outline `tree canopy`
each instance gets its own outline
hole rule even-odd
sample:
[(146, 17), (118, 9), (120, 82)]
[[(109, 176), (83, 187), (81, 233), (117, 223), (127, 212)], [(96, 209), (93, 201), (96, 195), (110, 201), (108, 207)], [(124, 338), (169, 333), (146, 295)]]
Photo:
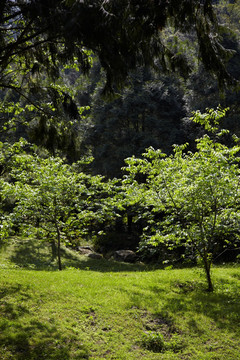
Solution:
[[(201, 259), (205, 270), (209, 291), (213, 291), (210, 269), (213, 261), (225, 251), (229, 245), (238, 247), (239, 207), (238, 201), (239, 195), (239, 145), (229, 148), (206, 135), (197, 140), (197, 152), (186, 152), (187, 144), (174, 147), (174, 154), (167, 157), (161, 150), (156, 150), (150, 147), (141, 159), (134, 157), (126, 159), (127, 166), (125, 170), (129, 173), (125, 180), (128, 196), (132, 197), (136, 202), (140, 201), (152, 209), (142, 237), (142, 248), (150, 245), (155, 246), (165, 244), (170, 250), (185, 245), (185, 256), (191, 254)], [(211, 109), (203, 115), (199, 112), (194, 115), (194, 121), (203, 125), (211, 132), (215, 133), (218, 131), (219, 119), (225, 116), (225, 110), (219, 109), (215, 110)], [(222, 130), (216, 137), (221, 137), (227, 130)], [(145, 181), (138, 181), (143, 177)], [(156, 217), (157, 212), (160, 217)]]
[[(236, 0), (232, 8), (232, 1), (188, 0), (95, 0), (3, 0), (0, 5), (0, 193), (2, 202), (0, 206), (0, 242), (10, 235), (33, 236), (57, 240), (60, 269), (60, 243), (74, 247), (89, 239), (102, 253), (125, 246), (134, 250), (139, 249), (143, 259), (158, 253), (158, 262), (170, 261), (169, 252), (178, 261), (185, 261), (189, 255), (192, 262), (202, 259), (208, 280), (209, 290), (213, 289), (210, 272), (212, 262), (223, 254), (231, 242), (234, 252), (239, 245), (239, 133), (239, 105), (237, 87), (226, 86), (224, 104), (220, 97), (219, 86), (238, 84), (240, 77), (239, 63), (240, 51), (239, 38), (240, 0)], [(228, 107), (235, 106), (226, 120), (231, 124), (227, 127), (234, 131), (234, 137), (227, 131), (218, 132), (218, 119), (224, 117)], [(209, 110), (204, 115), (200, 112), (207, 107), (219, 105), (217, 111)], [(125, 160), (127, 165), (123, 180), (120, 169)], [(95, 156), (92, 164), (83, 160), (89, 155)], [(195, 109), (194, 124), (189, 117)], [(116, 95), (104, 99), (103, 93)]]
[(200, 57), (207, 69), (215, 74), (221, 85), (232, 80), (226, 69), (225, 62), (231, 52), (223, 47), (219, 37), (218, 24), (213, 5), (211, 0), (184, 0), (180, 2), (175, 0), (143, 0), (139, 1), (131, 0), (66, 0), (62, 1), (52, 0), (46, 2), (42, 0), (27, 1), (23, 0), (2, 0), (0, 6), (0, 86), (11, 87), (14, 82), (12, 77), (14, 70), (13, 64), (23, 70), (34, 72), (40, 71), (43, 65), (51, 75), (57, 76), (60, 62), (76, 62), (81, 65), (83, 71), (87, 71), (91, 65), (89, 49), (98, 56), (102, 66), (106, 72), (106, 85), (105, 90), (111, 90), (113, 84), (119, 85), (125, 78), (129, 70), (134, 68), (139, 64), (154, 65), (156, 56), (161, 63), (161, 68), (173, 70), (179, 69), (185, 73), (189, 70), (186, 64), (183, 53), (174, 54), (168, 46), (163, 35), (163, 29), (170, 25), (182, 32), (194, 32), (198, 43)]

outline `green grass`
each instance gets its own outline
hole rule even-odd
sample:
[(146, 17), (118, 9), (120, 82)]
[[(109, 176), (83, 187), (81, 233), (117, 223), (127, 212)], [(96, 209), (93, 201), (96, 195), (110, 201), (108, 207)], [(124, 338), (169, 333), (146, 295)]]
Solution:
[(63, 250), (63, 262), (65, 269), (61, 272), (57, 270), (57, 263), (51, 259), (51, 253), (49, 247), (36, 241), (26, 241), (15, 239), (10, 245), (2, 249), (0, 257), (0, 360), (71, 360), (82, 359), (151, 360), (158, 359), (235, 360), (240, 359), (240, 266), (213, 267), (214, 293), (208, 293), (204, 290), (206, 285), (204, 275), (200, 269), (152, 270), (142, 265), (131, 265), (102, 260), (92, 260), (77, 255), (72, 251)]

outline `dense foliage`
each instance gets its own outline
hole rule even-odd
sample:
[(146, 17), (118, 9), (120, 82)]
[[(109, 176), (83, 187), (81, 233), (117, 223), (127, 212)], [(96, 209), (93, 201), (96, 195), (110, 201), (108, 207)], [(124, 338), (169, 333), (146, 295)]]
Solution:
[[(240, 149), (238, 145), (230, 148), (205, 136), (197, 140), (197, 152), (186, 152), (187, 144), (174, 147), (174, 154), (168, 157), (159, 150), (149, 148), (142, 160), (133, 157), (126, 160), (128, 166), (126, 169), (130, 174), (125, 181), (129, 186), (128, 192), (133, 196), (141, 199), (146, 205), (151, 207), (152, 216), (148, 216), (141, 246), (164, 244), (172, 250), (177, 246), (185, 246), (184, 256), (199, 256), (203, 262), (208, 282), (208, 290), (212, 292), (213, 288), (210, 273), (211, 262), (230, 244), (233, 246), (239, 244), (239, 177), (240, 173), (238, 164), (240, 160), (238, 156)], [(195, 120), (203, 121), (208, 128), (214, 131), (214, 127), (208, 122), (210, 118), (215, 126), (219, 116), (223, 116), (224, 112), (211, 112), (202, 116), (196, 115)], [(140, 174), (144, 175), (144, 182), (138, 182)], [(160, 219), (156, 219), (153, 215), (161, 213)]]
[(21, 1), (3, 0), (0, 6), (0, 46), (1, 86), (12, 86), (13, 78), (9, 70), (9, 63), (18, 67), (17, 61), (18, 57), (24, 62), (20, 67), (32, 72), (39, 71), (43, 65), (52, 75), (56, 75), (58, 71), (58, 63), (77, 60), (84, 70), (89, 70), (88, 52), (86, 48), (94, 51), (98, 56), (107, 75), (107, 88), (112, 87), (113, 82), (119, 84), (126, 76), (129, 69), (135, 68), (137, 64), (153, 65), (156, 55), (163, 67), (173, 69), (178, 68), (186, 72), (187, 68), (182, 54), (174, 54), (161, 36), (161, 32), (169, 23), (177, 29), (184, 32), (194, 31), (199, 47), (200, 56), (206, 67), (215, 73), (221, 83), (231, 80), (223, 63), (228, 57), (228, 51), (222, 47), (220, 39), (216, 36), (218, 23), (210, 0), (201, 0), (181, 1), (181, 5), (176, 0), (164, 1), (155, 1), (145, 0), (137, 3), (133, 0), (118, 1), (114, 0), (102, 1), (103, 0), (94, 1), (90, 0), (82, 1), (66, 0), (61, 2), (54, 0), (46, 2), (41, 0), (31, 1)]
[(62, 270), (60, 252), (60, 247), (61, 243), (73, 246), (79, 244), (82, 237), (87, 235), (90, 230), (92, 237), (98, 227), (109, 218), (113, 217), (117, 204), (110, 199), (114, 194), (114, 182), (104, 182), (101, 176), (90, 176), (80, 170), (84, 162), (79, 162), (70, 166), (66, 164), (59, 158), (48, 157), (44, 158), (39, 157), (36, 153), (30, 154), (24, 151), (17, 152), (12, 157), (7, 179), (2, 180), (2, 196), (3, 202), (8, 203), (13, 202), (13, 207), (6, 218), (3, 214), (2, 223), (2, 237), (13, 231), (18, 234), (36, 236), (40, 239), (47, 239), (52, 243), (53, 249), (53, 256), (58, 254), (59, 269)]
[[(108, 227), (116, 223), (117, 218), (129, 213), (129, 209), (144, 220), (145, 226), (142, 230), (139, 251), (158, 245), (158, 251), (163, 252), (165, 247), (173, 250), (178, 247), (182, 247), (182, 258), (194, 257), (195, 261), (199, 255), (203, 263), (207, 278), (209, 291), (214, 290), (210, 273), (211, 264), (226, 248), (239, 246), (239, 179), (240, 173), (238, 165), (240, 147), (236, 145), (230, 148), (215, 140), (227, 131), (217, 133), (219, 120), (226, 112), (219, 109), (215, 111), (211, 110), (207, 114), (196, 113), (194, 121), (201, 123), (215, 136), (212, 140), (208, 134), (197, 140), (197, 152), (186, 152), (187, 144), (175, 147), (173, 155), (167, 155), (150, 147), (141, 159), (134, 157), (126, 159), (127, 166), (124, 170), (129, 174), (124, 176), (122, 182), (106, 180), (99, 176), (88, 175), (81, 171), (82, 162), (67, 166), (61, 159), (52, 157), (42, 158), (34, 152), (34, 148), (23, 149), (27, 144), (23, 142), (11, 148), (2, 146), (2, 169), (6, 168), (1, 181), (2, 207), (1, 230), (2, 237), (13, 232), (26, 235), (33, 234), (39, 238), (48, 238), (55, 247), (56, 238), (59, 267), (61, 271), (60, 245), (62, 241), (72, 246), (80, 243), (82, 238), (89, 234), (93, 237), (97, 232), (99, 236), (107, 236)], [(7, 203), (12, 205), (7, 210)]]
[[(158, 1), (144, 0), (137, 3), (133, 0), (83, 1), (46, 1), (3, 0), (0, 5), (0, 183), (1, 190), (0, 231), (2, 243), (11, 235), (34, 236), (39, 241), (47, 238), (52, 245), (53, 256), (58, 256), (59, 269), (61, 269), (61, 244), (76, 248), (79, 244), (88, 241), (104, 253), (123, 247), (139, 251), (140, 258), (165, 263), (203, 262), (210, 292), (213, 288), (210, 270), (213, 262), (229, 249), (239, 248), (239, 193), (239, 126), (238, 81), (240, 77), (239, 58), (240, 54), (239, 39), (240, 1)], [(221, 131), (218, 121), (222, 116), (227, 131)], [(218, 105), (231, 108), (227, 112)], [(213, 106), (216, 110), (202, 111)], [(127, 165), (122, 172), (125, 159)], [(237, 250), (232, 258), (236, 260)], [(93, 155), (92, 161), (86, 160)]]

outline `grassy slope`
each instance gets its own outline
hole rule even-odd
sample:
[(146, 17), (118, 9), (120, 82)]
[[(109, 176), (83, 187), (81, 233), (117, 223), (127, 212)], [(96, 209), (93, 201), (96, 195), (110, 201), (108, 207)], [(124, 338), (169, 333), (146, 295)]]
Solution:
[[(91, 260), (68, 251), (63, 253), (65, 270), (61, 272), (57, 271), (55, 262), (51, 260), (50, 249), (36, 242), (17, 240), (0, 253), (0, 360), (43, 360), (108, 359), (125, 360), (142, 359), (147, 360), (166, 359), (222, 359), (235, 360), (240, 359), (240, 304), (239, 300), (240, 284), (240, 267), (214, 267), (213, 274), (216, 290), (212, 295), (204, 291), (205, 279), (199, 269), (162, 270), (151, 271), (143, 266), (128, 265), (102, 260)], [(164, 341), (164, 348), (160, 351), (162, 334)]]

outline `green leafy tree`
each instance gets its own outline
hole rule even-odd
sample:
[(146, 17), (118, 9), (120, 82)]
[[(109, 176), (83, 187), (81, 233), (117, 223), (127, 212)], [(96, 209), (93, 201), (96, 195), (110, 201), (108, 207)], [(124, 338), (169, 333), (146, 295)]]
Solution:
[[(72, 118), (66, 110), (75, 104), (79, 113), (79, 108), (82, 104), (76, 102), (76, 94), (64, 83), (63, 66), (69, 73), (74, 69), (86, 73), (91, 69), (94, 57), (98, 57), (105, 74), (103, 91), (116, 91), (116, 85), (121, 85), (126, 78), (129, 71), (139, 65), (152, 65), (161, 72), (179, 70), (184, 77), (189, 72), (200, 56), (207, 69), (216, 75), (220, 83), (230, 82), (230, 77), (225, 68), (225, 62), (232, 52), (222, 48), (221, 39), (217, 34), (219, 29), (212, 2), (208, 0), (198, 1), (182, 1), (180, 5), (174, 0), (158, 2), (147, 0), (137, 4), (132, 0), (96, 1), (88, 0), (83, 2), (72, 0), (59, 1), (51, 0), (46, 4), (44, 0), (30, 1), (20, 1), (3, 0), (0, 6), (0, 86), (3, 90), (1, 97), (0, 133), (11, 129), (13, 138), (15, 129), (18, 131), (16, 139), (28, 132), (28, 140), (48, 148), (52, 155), (66, 156), (71, 163), (80, 157), (80, 145), (85, 128), (84, 119), (80, 114)], [(130, 119), (133, 127), (147, 128), (150, 109), (146, 115), (142, 110), (134, 120)], [(142, 140), (141, 134), (131, 134), (135, 143), (133, 147), (137, 148), (140, 141), (142, 147), (150, 145)], [(189, 46), (189, 42), (184, 42), (183, 33), (194, 34), (193, 46)], [(120, 158), (128, 156), (131, 149), (126, 149), (120, 154)], [(141, 103), (143, 109), (148, 97), (143, 95)], [(21, 126), (31, 123), (29, 131)], [(187, 50), (191, 47), (191, 55), (185, 56)], [(71, 78), (75, 78), (72, 71)], [(105, 154), (99, 150), (98, 154)]]
[(30, 1), (20, 1), (3, 0), (0, 6), (0, 73), (0, 86), (14, 87), (21, 91), (20, 87), (14, 84), (14, 69), (9, 70), (9, 65), (28, 72), (35, 73), (44, 67), (51, 76), (57, 76), (60, 62), (77, 62), (85, 70), (89, 70), (89, 53), (87, 49), (91, 49), (99, 57), (101, 64), (106, 72), (106, 88), (111, 89), (113, 83), (120, 84), (130, 69), (136, 68), (137, 64), (155, 65), (153, 60), (157, 57), (165, 69), (172, 69), (183, 68), (184, 63), (182, 53), (174, 54), (161, 37), (162, 31), (170, 24), (176, 29), (183, 32), (194, 31), (199, 47), (200, 56), (207, 69), (216, 74), (220, 82), (231, 81), (225, 67), (224, 62), (230, 53), (222, 47), (221, 42), (218, 36), (218, 23), (210, 0), (185, 0), (180, 3), (175, 0), (156, 2), (150, 0), (140, 1), (137, 5), (134, 0), (111, 0), (107, 1), (99, 0), (89, 0), (83, 1), (69, 0), (61, 1), (53, 0), (46, 2), (42, 0)]
[(30, 149), (29, 145), (24, 139), (20, 139), (20, 141), (15, 143), (12, 145), (6, 142), (4, 143), (0, 142), (0, 235), (1, 241), (5, 241), (13, 232), (13, 225), (11, 217), (8, 215), (13, 211), (15, 204), (15, 198), (11, 191), (9, 193), (9, 185), (11, 181), (11, 177), (10, 174), (14, 165), (18, 166), (18, 163), (16, 163), (16, 158), (21, 154), (26, 154), (26, 152), (31, 150)]
[(111, 192), (113, 192), (113, 185), (109, 183), (104, 182), (102, 177), (98, 176), (93, 177), (84, 173), (79, 170), (79, 164), (67, 165), (59, 158), (50, 157), (46, 159), (42, 159), (35, 155), (23, 154), (19, 154), (14, 160), (10, 174), (11, 180), (5, 185), (4, 198), (14, 197), (15, 202), (13, 211), (9, 214), (9, 218), (14, 226), (18, 228), (18, 232), (28, 234), (32, 234), (43, 237), (46, 239), (52, 239), (53, 249), (55, 246), (55, 238), (57, 241), (57, 253), (59, 270), (62, 270), (61, 257), (61, 243), (70, 244), (77, 238), (83, 237), (87, 233), (87, 229), (95, 224), (104, 223), (108, 217), (114, 216), (113, 211), (114, 204), (111, 199)]
[[(15, 75), (16, 82), (21, 83), (23, 94), (17, 94), (13, 89), (9, 89), (3, 93), (3, 97), (0, 102), (0, 137), (1, 141), (7, 141), (12, 144), (16, 142), (23, 137), (30, 142), (48, 150), (51, 155), (56, 156), (66, 157), (69, 163), (79, 160), (81, 156), (80, 151), (81, 137), (83, 133), (82, 125), (86, 123), (86, 118), (85, 114), (89, 108), (88, 106), (82, 106), (76, 98), (79, 88), (77, 81), (76, 70), (64, 68), (59, 69), (60, 76), (54, 83), (43, 70), (42, 73), (23, 81), (21, 73)], [(76, 81), (71, 80), (72, 73), (76, 77)], [(84, 78), (79, 73), (78, 77)]]
[[(187, 144), (174, 147), (174, 154), (168, 157), (159, 150), (149, 148), (141, 160), (133, 157), (126, 160), (129, 175), (125, 181), (130, 182), (128, 192), (134, 196), (142, 197), (143, 202), (152, 207), (152, 213), (162, 213), (162, 219), (157, 221), (150, 217), (143, 238), (143, 244), (155, 245), (162, 243), (166, 245), (171, 249), (184, 245), (186, 248), (190, 248), (201, 260), (205, 270), (209, 291), (213, 291), (213, 285), (211, 275), (211, 266), (215, 256), (219, 256), (219, 239), (223, 238), (227, 247), (232, 242), (236, 245), (238, 240), (240, 215), (239, 208), (239, 177), (240, 173), (238, 163), (240, 159), (238, 155), (240, 148), (237, 144), (232, 149), (213, 140), (207, 135), (197, 140), (197, 152), (186, 152)], [(224, 111), (211, 111), (207, 114), (197, 114), (194, 120), (206, 123), (207, 129), (216, 127), (217, 119), (224, 114)], [(137, 180), (141, 174), (146, 180), (139, 184)], [(138, 190), (133, 189), (133, 183)]]

